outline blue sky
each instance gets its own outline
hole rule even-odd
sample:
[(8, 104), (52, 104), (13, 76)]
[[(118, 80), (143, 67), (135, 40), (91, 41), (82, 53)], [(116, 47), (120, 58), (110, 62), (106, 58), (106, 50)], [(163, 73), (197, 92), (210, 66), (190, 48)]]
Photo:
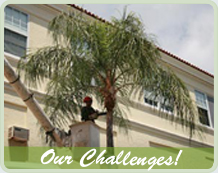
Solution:
[[(148, 33), (154, 34), (160, 46), (170, 52), (213, 74), (214, 74), (214, 15), (212, 6), (203, 4), (191, 4), (193, 5), (185, 4), (129, 4), (128, 7), (128, 11), (132, 11), (136, 13), (142, 19), (146, 29)], [(82, 7), (109, 21), (110, 21), (111, 16), (120, 17), (124, 7), (126, 4), (78, 4)]]

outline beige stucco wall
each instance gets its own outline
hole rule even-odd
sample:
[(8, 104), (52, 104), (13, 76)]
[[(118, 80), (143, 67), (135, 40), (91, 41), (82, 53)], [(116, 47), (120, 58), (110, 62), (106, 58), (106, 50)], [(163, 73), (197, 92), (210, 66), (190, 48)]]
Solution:
[[(160, 118), (150, 107), (145, 104), (143, 100), (134, 100), (136, 104), (130, 105), (130, 111), (126, 113), (130, 121), (129, 125), (130, 127), (128, 135), (126, 135), (120, 131), (117, 127), (114, 127), (114, 136), (115, 146), (121, 146), (125, 147), (130, 146), (145, 147), (150, 146), (151, 142), (168, 146), (189, 146), (188, 130), (183, 130), (179, 124), (176, 125), (165, 119)], [(40, 137), (39, 126), (35, 118), (30, 111), (22, 101), (16, 94), (5, 79), (5, 87), (4, 98), (5, 102), (4, 111), (4, 132), (5, 138), (4, 145), (8, 145), (7, 137), (8, 129), (10, 126), (14, 125), (30, 129), (30, 139), (28, 143), (29, 146), (40, 146), (45, 145), (45, 140)], [(49, 7), (48, 5), (12, 5), (16, 8), (28, 14), (29, 14), (28, 34), (28, 47), (33, 48), (37, 48), (53, 44), (52, 41), (47, 32), (48, 23), (54, 16), (58, 14), (60, 9), (67, 10), (69, 7), (65, 5), (53, 5)], [(162, 55), (163, 60), (169, 64), (180, 78), (185, 82), (190, 92), (192, 99), (195, 100), (194, 90), (196, 89), (212, 96), (214, 95), (213, 78), (206, 75), (167, 55), (163, 54)], [(197, 135), (194, 136), (191, 146), (214, 146), (214, 140), (213, 129), (208, 127), (204, 127), (205, 132), (202, 135), (203, 138)], [(101, 127), (100, 142), (101, 146), (106, 146), (106, 139), (105, 128), (106, 126), (104, 117), (102, 117), (95, 123)], [(37, 91), (36, 98), (40, 101), (44, 94), (45, 84), (42, 84), (38, 89), (32, 89)], [(5, 55), (15, 69), (17, 63), (17, 59), (9, 55)], [(97, 108), (98, 106), (95, 101), (93, 106)], [(120, 103), (120, 107), (125, 107)], [(77, 121), (81, 120), (78, 116)]]

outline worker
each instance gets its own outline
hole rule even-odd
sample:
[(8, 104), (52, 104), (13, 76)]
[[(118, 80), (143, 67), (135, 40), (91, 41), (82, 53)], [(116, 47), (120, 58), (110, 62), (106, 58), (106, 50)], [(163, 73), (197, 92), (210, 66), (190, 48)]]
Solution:
[(98, 111), (93, 109), (92, 106), (92, 98), (87, 96), (86, 96), (83, 101), (86, 105), (87, 106), (82, 107), (81, 112), (81, 118), (82, 116), (81, 120), (84, 121), (88, 121), (90, 120), (95, 123), (94, 119), (97, 119), (98, 115)]

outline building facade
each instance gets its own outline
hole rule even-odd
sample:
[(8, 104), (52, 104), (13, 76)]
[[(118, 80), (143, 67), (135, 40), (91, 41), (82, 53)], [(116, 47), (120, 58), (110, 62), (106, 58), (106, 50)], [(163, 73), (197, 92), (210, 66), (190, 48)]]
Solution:
[[(132, 103), (129, 107), (127, 114), (129, 121), (129, 127), (128, 134), (123, 133), (118, 127), (114, 126), (114, 138), (115, 146), (122, 147), (158, 147), (162, 146), (175, 147), (214, 147), (214, 76), (195, 66), (179, 58), (160, 48), (159, 49), (163, 62), (167, 63), (180, 78), (184, 81), (197, 108), (200, 116), (197, 126), (201, 127), (203, 131), (200, 135), (197, 132), (193, 137), (190, 144), (188, 129), (183, 129), (179, 123), (172, 123), (168, 120), (160, 117), (155, 109), (160, 107), (159, 101), (150, 100), (145, 97), (141, 100), (132, 100)], [(72, 10), (84, 12), (90, 20), (98, 20), (101, 22), (106, 22), (99, 17), (74, 5), (36, 5), (32, 4), (20, 5), (9, 5), (5, 7), (4, 45), (4, 56), (11, 64), (15, 70), (20, 56), (24, 54), (27, 48), (36, 49), (42, 47), (52, 45), (52, 38), (49, 36), (47, 27), (49, 22), (62, 11)], [(28, 146), (43, 146), (47, 145), (39, 130), (40, 126), (31, 112), (26, 106), (24, 102), (17, 95), (5, 78), (4, 83), (4, 146), (13, 145), (8, 138), (9, 132), (9, 128), (13, 126), (23, 128), (29, 130), (29, 139), (27, 143)], [(100, 117), (95, 123), (100, 127), (100, 146), (106, 146), (106, 126), (104, 117)], [(36, 88), (30, 88), (43, 108), (42, 99), (45, 93), (45, 83)], [(98, 105), (94, 99), (94, 107), (98, 108)], [(167, 107), (165, 111), (169, 111), (171, 107)], [(119, 103), (121, 107), (126, 108), (123, 104)], [(80, 121), (79, 115), (75, 121)]]

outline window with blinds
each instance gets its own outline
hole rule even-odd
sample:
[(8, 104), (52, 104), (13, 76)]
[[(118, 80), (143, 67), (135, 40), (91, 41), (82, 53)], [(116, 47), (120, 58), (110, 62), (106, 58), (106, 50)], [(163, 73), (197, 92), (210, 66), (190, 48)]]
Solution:
[(211, 120), (211, 124), (214, 129), (214, 98), (209, 96), (207, 96), (208, 103), (210, 114)]
[(213, 97), (207, 95), (199, 91), (195, 90), (196, 103), (199, 115), (199, 120), (201, 124), (211, 127), (214, 127), (214, 101)]
[(163, 97), (153, 95), (155, 94), (151, 92), (153, 91), (144, 90), (144, 101), (146, 104), (161, 110), (164, 111), (168, 112), (169, 113), (173, 113), (173, 105), (168, 103), (168, 102), (165, 101)]
[(27, 43), (27, 39), (28, 33), (27, 35), (28, 25), (28, 15), (18, 10), (8, 6), (6, 6), (4, 12), (5, 15), (4, 20), (5, 18), (4, 25), (4, 51), (13, 55), (20, 57), (24, 55), (26, 51)]

